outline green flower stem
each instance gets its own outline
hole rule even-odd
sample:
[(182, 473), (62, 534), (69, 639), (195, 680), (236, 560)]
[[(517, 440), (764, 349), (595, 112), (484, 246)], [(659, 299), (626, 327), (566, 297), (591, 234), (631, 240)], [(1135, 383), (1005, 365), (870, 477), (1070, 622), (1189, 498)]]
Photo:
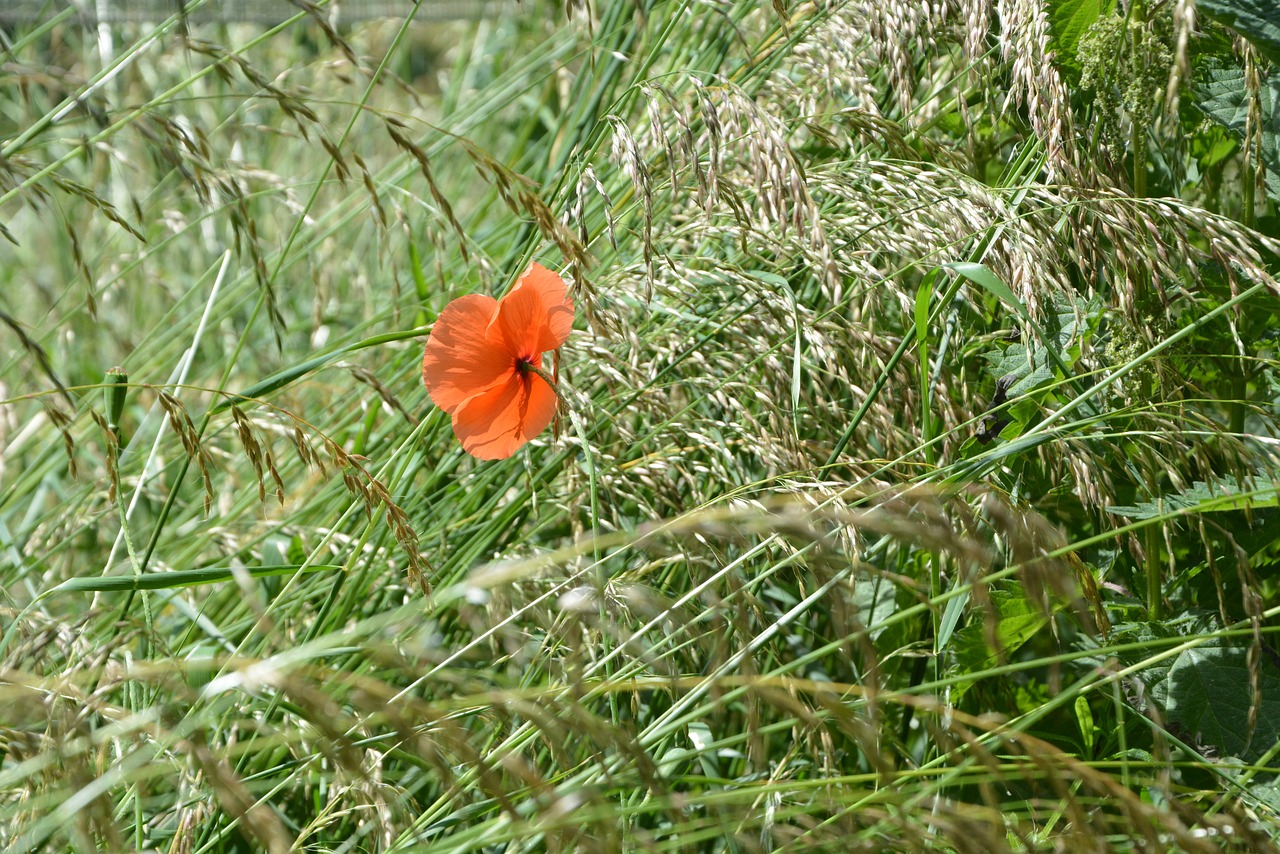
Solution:
[(559, 391), (555, 380), (542, 368), (522, 360), (517, 363), (519, 370), (523, 373), (527, 372), (532, 373), (544, 380), (556, 396), (558, 401), (562, 404), (566, 402), (563, 396)]

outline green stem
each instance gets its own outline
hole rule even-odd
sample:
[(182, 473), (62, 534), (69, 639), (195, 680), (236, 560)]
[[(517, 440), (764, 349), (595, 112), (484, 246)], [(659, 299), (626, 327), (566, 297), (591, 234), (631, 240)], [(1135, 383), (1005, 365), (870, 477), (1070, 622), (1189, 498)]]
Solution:
[(1147, 194), (1147, 163), (1145, 139), (1145, 132), (1135, 121), (1131, 128), (1131, 145), (1133, 161), (1133, 195), (1137, 198), (1144, 198)]
[[(1137, 198), (1147, 197), (1147, 146), (1146, 142), (1147, 122), (1136, 120), (1136, 116), (1131, 115), (1131, 146), (1133, 162), (1133, 195)], [(1132, 62), (1141, 62), (1145, 66), (1147, 59), (1144, 55), (1143, 37), (1139, 34), (1144, 32), (1147, 25), (1147, 16), (1144, 0), (1136, 0), (1129, 9), (1137, 23), (1129, 28)]]
[(1159, 540), (1160, 526), (1151, 525), (1144, 532), (1144, 566), (1147, 584), (1147, 617), (1149, 621), (1155, 622), (1160, 620), (1162, 615), (1162, 595), (1159, 550)]
[(566, 402), (563, 396), (559, 391), (556, 383), (552, 377), (542, 368), (521, 359), (518, 363), (518, 369), (523, 373), (525, 372), (532, 373), (544, 380), (556, 396), (558, 401), (562, 404)]
[(1247, 408), (1249, 393), (1248, 384), (1249, 378), (1246, 372), (1249, 364), (1245, 359), (1238, 357), (1228, 362), (1227, 373), (1229, 385), (1228, 398), (1225, 402), (1228, 415), (1228, 427), (1231, 433), (1238, 437), (1244, 433), (1246, 425)]

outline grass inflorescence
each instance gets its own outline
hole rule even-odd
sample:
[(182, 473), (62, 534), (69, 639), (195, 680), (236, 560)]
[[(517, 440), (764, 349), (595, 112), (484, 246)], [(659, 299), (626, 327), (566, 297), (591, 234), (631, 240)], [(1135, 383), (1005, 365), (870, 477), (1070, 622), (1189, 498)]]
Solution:
[[(1069, 22), (1040, 0), (741, 4), (645, 2), (523, 5), (478, 21), (334, 23), (326, 3), (294, 2), (298, 14), (277, 24), (220, 23), (200, 14), (87, 28), (72, 13), (5, 31), (0, 106), (0, 612), (0, 844), (11, 850), (324, 851), (1274, 850), (1280, 662), (1274, 649), (1277, 479), (1276, 240), (1267, 31), (1229, 30), (1178, 1), (1093, 5), (1097, 20)], [(504, 461), (468, 456), (422, 386), (422, 346), (440, 310), (465, 293), (501, 296), (535, 259), (565, 277), (578, 317), (565, 346), (541, 363), (560, 400), (557, 424)], [(1154, 38), (1162, 51), (1122, 56), (1144, 76), (1133, 88), (1102, 73), (1100, 51), (1136, 51)]]

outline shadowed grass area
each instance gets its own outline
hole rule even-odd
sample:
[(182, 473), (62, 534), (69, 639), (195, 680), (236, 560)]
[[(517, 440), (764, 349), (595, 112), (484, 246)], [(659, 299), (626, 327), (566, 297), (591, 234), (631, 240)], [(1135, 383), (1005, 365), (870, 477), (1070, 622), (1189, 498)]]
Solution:
[[(1276, 564), (1275, 200), (1268, 192), (1269, 124), (1234, 122), (1224, 103), (1266, 120), (1267, 31), (1188, 23), (1183, 3), (1137, 3), (1062, 23), (1063, 2), (937, 3), (536, 5), (481, 22), (330, 24), (322, 3), (275, 27), (170, 20), (113, 27), (111, 47), (67, 16), (9, 32), (0, 102), (0, 518), (0, 839), (12, 850), (323, 851), (1273, 850), (1280, 729)], [(579, 316), (556, 364), (564, 402), (556, 425), (507, 461), (471, 459), (421, 387), (422, 345), (442, 307), (464, 293), (503, 294), (533, 259), (564, 274)], [(1131, 86), (1098, 71), (1101, 55), (1123, 58)]]

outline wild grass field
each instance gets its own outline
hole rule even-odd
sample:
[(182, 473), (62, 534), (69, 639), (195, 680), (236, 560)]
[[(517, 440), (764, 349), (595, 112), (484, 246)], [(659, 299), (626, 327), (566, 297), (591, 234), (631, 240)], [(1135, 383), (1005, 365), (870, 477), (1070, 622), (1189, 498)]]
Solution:
[[(295, 1), (296, 15), (274, 26), (183, 17), (89, 27), (70, 10), (0, 31), (0, 847), (13, 851), (322, 852), (1273, 851), (1280, 847), (1279, 510), (1280, 14), (1260, 0), (774, 0), (647, 0), (517, 4), (473, 22), (345, 21), (324, 2)], [(563, 277), (575, 310), (572, 334), (543, 364), (561, 395), (555, 424), (504, 460), (474, 459), (423, 386), (423, 349), (445, 305), (470, 293), (503, 297), (535, 260)]]

